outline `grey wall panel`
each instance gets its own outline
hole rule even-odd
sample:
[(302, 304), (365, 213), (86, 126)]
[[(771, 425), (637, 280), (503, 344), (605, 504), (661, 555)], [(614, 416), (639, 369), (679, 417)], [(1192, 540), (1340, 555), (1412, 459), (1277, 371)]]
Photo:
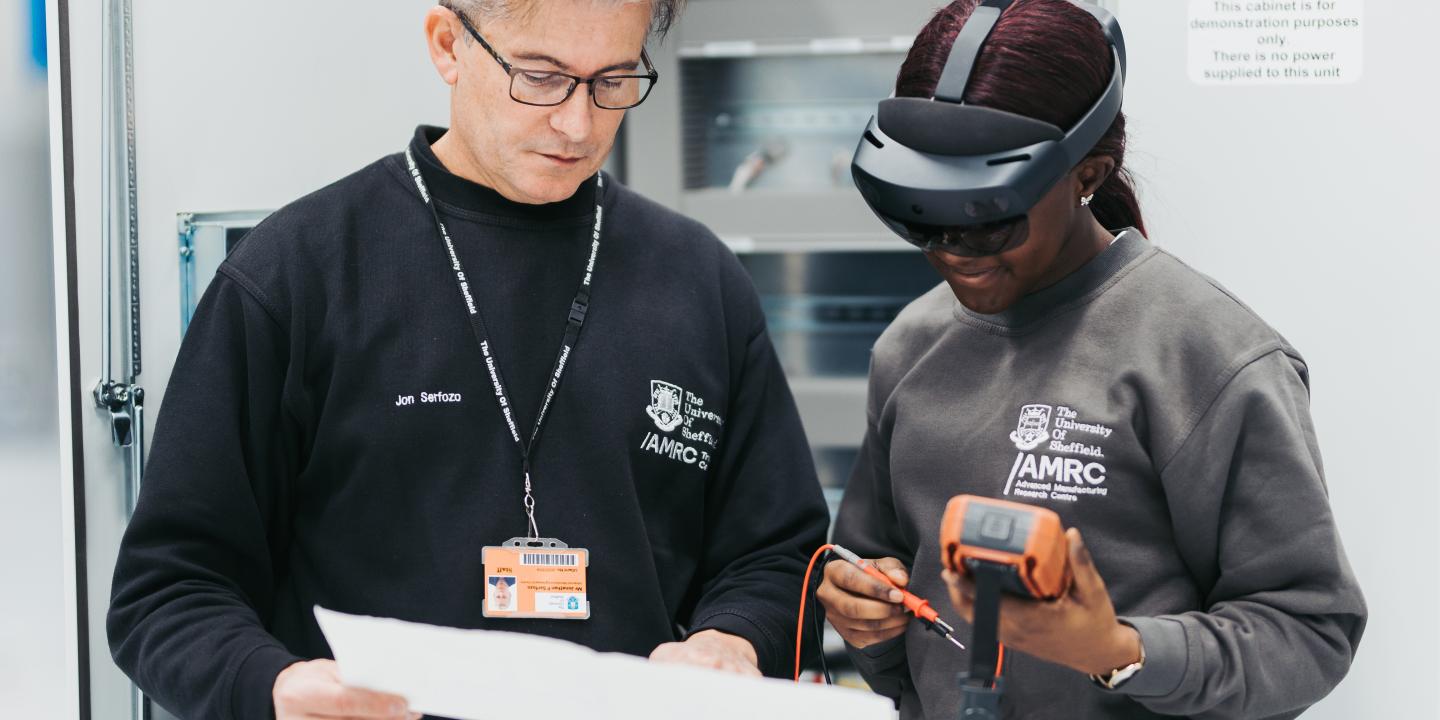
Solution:
[[(430, 65), (422, 32), (423, 15), (433, 3), (422, 0), (367, 5), (363, 10), (339, 0), (300, 3), (272, 0), (238, 3), (177, 3), (136, 0), (134, 4), (135, 77), (144, 344), (144, 371), (139, 382), (147, 391), (148, 430), (163, 407), (164, 392), (180, 341), (179, 268), (175, 227), (177, 212), (276, 208), (405, 146), (416, 123), (448, 124), (448, 92)], [(116, 550), (126, 520), (122, 456), (111, 442), (108, 423), (87, 397), (81, 399), (84, 452), (89, 644), (92, 703), (96, 720), (128, 718), (128, 682), (112, 663), (103, 629)], [(76, 178), (81, 376), (85, 392), (99, 375), (100, 137), (100, 3), (72, 5)]]
[[(0, 3), (0, 124), (0, 222), (0, 384), (5, 411), (0, 416), (0, 567), (4, 572), (0, 594), (0, 713), (7, 717), (71, 718), (76, 710), (78, 681), (66, 655), (74, 655), (73, 603), (67, 605), (66, 576), (74, 577), (63, 544), (65, 506), (61, 484), (57, 358), (49, 170), (47, 72), (32, 56), (30, 3)], [(44, 4), (39, 4), (39, 20), (44, 20)]]

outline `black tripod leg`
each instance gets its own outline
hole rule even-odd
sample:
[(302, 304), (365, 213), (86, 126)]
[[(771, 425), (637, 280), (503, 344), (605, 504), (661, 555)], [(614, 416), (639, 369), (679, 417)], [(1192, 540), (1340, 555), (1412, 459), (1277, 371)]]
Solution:
[(976, 594), (971, 644), (971, 670), (960, 677), (962, 697), (960, 717), (966, 720), (1000, 720), (999, 701), (1003, 685), (995, 675), (999, 657), (998, 630), (1001, 591), (1005, 570), (980, 561), (972, 569), (976, 585)]

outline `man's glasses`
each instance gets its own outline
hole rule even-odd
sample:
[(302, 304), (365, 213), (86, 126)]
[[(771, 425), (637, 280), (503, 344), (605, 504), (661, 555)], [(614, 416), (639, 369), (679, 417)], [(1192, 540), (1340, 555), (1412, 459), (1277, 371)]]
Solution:
[(604, 75), (586, 78), (556, 71), (521, 69), (504, 60), (473, 26), (463, 13), (455, 11), (465, 28), (495, 60), (510, 77), (510, 97), (517, 102), (534, 106), (557, 106), (567, 101), (581, 83), (589, 85), (589, 95), (596, 106), (603, 109), (622, 110), (639, 106), (647, 97), (659, 77), (643, 47), (641, 57), (647, 74), (633, 75)]

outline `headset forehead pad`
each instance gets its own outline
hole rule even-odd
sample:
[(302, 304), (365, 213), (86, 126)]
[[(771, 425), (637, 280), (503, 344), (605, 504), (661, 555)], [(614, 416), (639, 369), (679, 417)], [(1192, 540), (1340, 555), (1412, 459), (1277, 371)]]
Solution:
[(1040, 120), (989, 108), (938, 101), (924, 98), (905, 97), (888, 99), (879, 103), (876, 121), (882, 132), (894, 140), (914, 150), (930, 154), (952, 156), (983, 156), (1027, 147), (1046, 141), (1061, 141), (1066, 135), (1060, 128)]

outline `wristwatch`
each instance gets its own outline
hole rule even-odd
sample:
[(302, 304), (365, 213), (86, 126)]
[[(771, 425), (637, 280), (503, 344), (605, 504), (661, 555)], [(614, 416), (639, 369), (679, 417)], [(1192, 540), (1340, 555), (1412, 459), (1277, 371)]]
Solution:
[(1091, 680), (1102, 688), (1109, 690), (1117, 689), (1137, 673), (1143, 669), (1145, 661), (1145, 651), (1143, 641), (1140, 645), (1140, 660), (1130, 664), (1101, 675), (1090, 675)]

